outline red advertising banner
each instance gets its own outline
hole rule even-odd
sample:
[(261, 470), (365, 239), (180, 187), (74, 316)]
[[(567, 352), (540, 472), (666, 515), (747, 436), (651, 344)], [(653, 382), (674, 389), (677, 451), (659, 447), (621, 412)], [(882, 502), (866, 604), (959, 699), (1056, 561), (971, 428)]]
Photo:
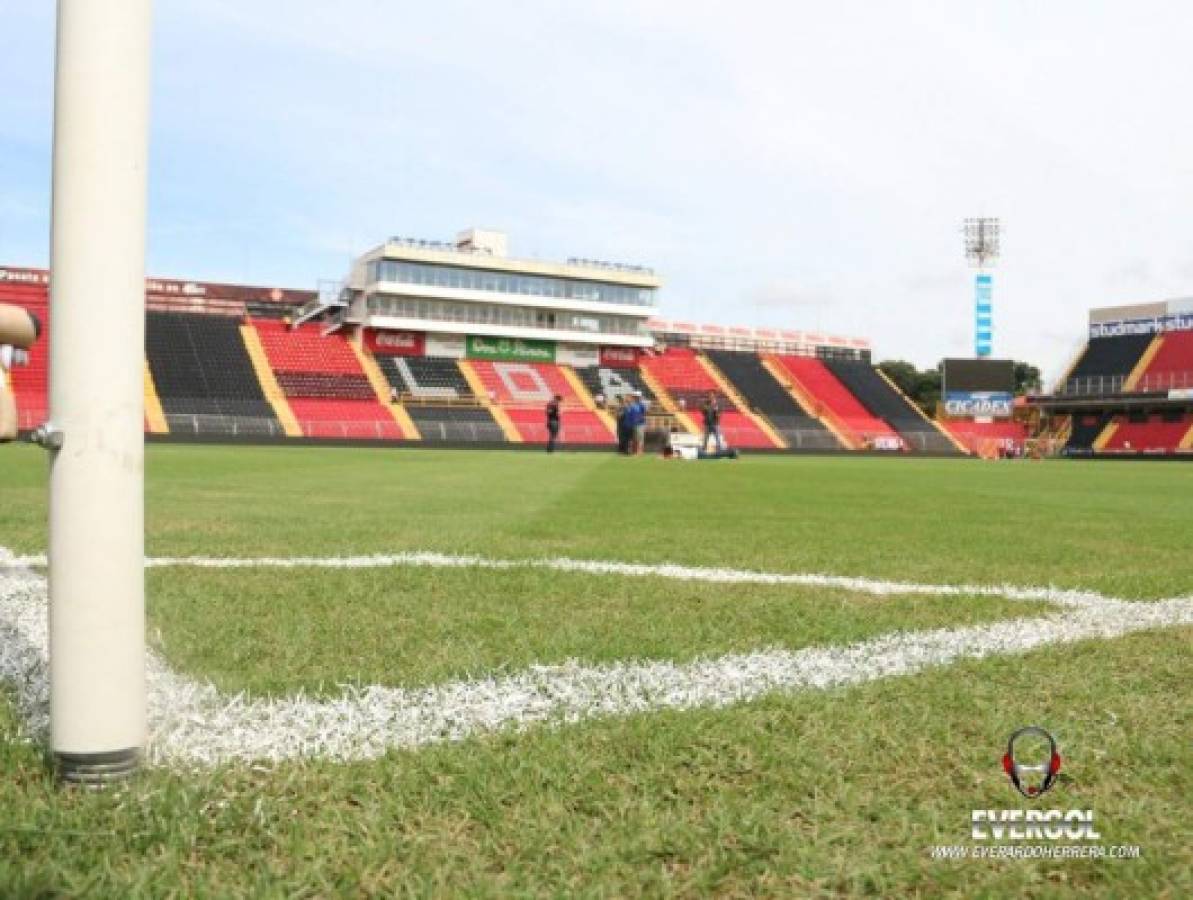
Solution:
[(425, 356), (425, 334), (420, 332), (378, 330), (367, 330), (366, 335), (366, 347), (375, 354), (394, 356)]
[(600, 353), (600, 364), (605, 367), (618, 368), (636, 368), (639, 364), (639, 352), (636, 348), (622, 347), (602, 347)]

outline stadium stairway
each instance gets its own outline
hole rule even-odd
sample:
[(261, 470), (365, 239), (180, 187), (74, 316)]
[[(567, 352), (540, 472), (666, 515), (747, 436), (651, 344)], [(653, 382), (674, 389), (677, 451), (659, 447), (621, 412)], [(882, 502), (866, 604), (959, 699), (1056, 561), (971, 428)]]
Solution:
[(418, 441), (422, 438), (418, 429), (406, 410), (401, 404), (390, 399), (390, 384), (382, 373), (374, 357), (353, 340), (349, 339), (347, 343), (357, 357), (361, 368), (373, 389), (375, 397), (380, 405), (387, 410), (397, 424), (404, 440)]
[(1175, 389), (1193, 388), (1193, 331), (1175, 331), (1157, 335), (1144, 353), (1128, 381), (1125, 390), (1164, 391)]
[(378, 354), (373, 357), (390, 388), (397, 392), (423, 440), (427, 442), (503, 444), (508, 442), (505, 434), (489, 410), (476, 395), (454, 359), (435, 357), (407, 357)]
[(1093, 414), (1075, 413), (1072, 417), (1071, 429), (1068, 440), (1065, 445), (1065, 453), (1089, 453), (1093, 451), (1095, 442), (1106, 429), (1111, 419), (1110, 415), (1102, 414)]
[(785, 386), (765, 360), (752, 352), (709, 350), (706, 354), (751, 407), (760, 411), (782, 436), (787, 447), (797, 449), (839, 449), (846, 445), (820, 421), (812, 417)]
[(736, 401), (713, 376), (709, 369), (693, 350), (685, 348), (669, 348), (661, 354), (645, 357), (642, 364), (643, 371), (653, 378), (654, 390), (664, 389), (674, 401), (673, 412), (685, 414), (695, 434), (702, 433), (699, 409), (709, 393), (717, 394), (721, 409), (721, 431), (727, 443), (733, 447), (774, 449), (776, 442), (762, 430), (753, 418), (739, 407), (740, 398)]
[(458, 360), (458, 368), (465, 378), (473, 394), (487, 411), (498, 425), (508, 442), (513, 443), (523, 443), (523, 438), (517, 427), (502, 407), (491, 398), (489, 392), (481, 378), (469, 360)]
[(638, 370), (638, 374), (646, 388), (644, 395), (648, 392), (654, 397), (665, 412), (669, 414), (690, 434), (698, 434), (702, 431), (697, 426), (694, 420), (688, 413), (686, 409), (681, 409), (676, 400), (666, 389), (644, 366)]
[[(909, 397), (900, 388), (881, 368), (873, 367), (873, 371), (878, 375), (915, 415), (921, 419), (924, 427), (929, 430), (922, 432), (930, 437), (934, 431), (951, 444), (954, 450), (963, 454), (969, 452), (963, 442), (958, 441), (952, 433), (930, 417)], [(942, 452), (951, 452), (947, 450)]]
[(750, 403), (745, 398), (730, 378), (726, 377), (724, 372), (711, 357), (709, 352), (696, 355), (697, 362), (703, 366), (722, 393), (729, 397), (739, 412), (752, 421), (758, 429), (771, 442), (772, 447), (786, 449), (788, 444), (764, 415), (752, 408)]
[(169, 434), (169, 429), (159, 397), (157, 393), (147, 356), (143, 361), (143, 397), (145, 416), (145, 424), (147, 432), (154, 434)]
[(599, 417), (591, 398), (578, 378), (568, 376), (565, 367), (551, 363), (472, 360), (469, 364), (489, 398), (503, 409), (504, 413), (517, 429), (524, 442), (546, 443), (547, 439), (544, 411), (546, 404), (556, 395), (561, 397), (562, 442), (572, 444), (609, 444), (615, 440), (615, 431), (611, 419)]
[[(145, 377), (146, 412), (151, 432), (160, 431), (160, 426), (168, 426), (169, 433), (213, 436), (279, 434), (283, 429), (262, 390), (252, 362), (241, 337), (239, 319), (232, 316), (191, 312), (168, 312), (150, 309), (146, 314)], [(155, 404), (163, 420), (154, 427)]]
[(837, 360), (829, 360), (824, 364), (852, 394), (876, 416), (880, 417), (898, 432), (908, 449), (921, 452), (952, 454), (963, 452), (952, 438), (945, 435), (904, 395), (877, 369), (866, 362)]
[(1140, 453), (1173, 452), (1181, 448), (1182, 441), (1189, 432), (1193, 422), (1188, 415), (1181, 414), (1174, 417), (1156, 415), (1146, 416), (1141, 419), (1134, 419), (1129, 416), (1116, 416), (1097, 438), (1094, 444), (1094, 450), (1100, 452), (1131, 452)]
[(241, 337), (266, 401), (273, 410), (282, 428), (284, 434), (289, 437), (302, 437), (302, 431), (269, 363), (257, 332), (250, 324), (240, 326)]
[(889, 424), (873, 414), (827, 366), (824, 361), (810, 357), (781, 355), (773, 357), (800, 388), (808, 400), (814, 413), (826, 423), (832, 422), (833, 429), (839, 434), (847, 436), (847, 444), (852, 449), (860, 449), (877, 440), (897, 438), (897, 433)]
[(592, 395), (574, 368), (568, 365), (559, 365), (560, 372), (567, 381), (584, 408), (593, 414), (605, 427), (612, 438), (616, 436), (616, 423), (613, 416), (606, 410), (602, 408), (598, 408)]
[(826, 405), (817, 401), (814, 397), (787, 368), (778, 357), (772, 354), (765, 354), (760, 357), (761, 365), (773, 378), (810, 420), (819, 424), (835, 439), (839, 446), (845, 449), (859, 449), (860, 442)]
[(305, 436), (318, 438), (380, 440), (401, 440), (404, 436), (398, 423), (377, 396), (350, 342), (341, 334), (323, 335), (320, 325), (314, 323), (293, 328), (281, 322), (253, 319), (252, 326), (256, 331), (276, 379)]
[(1087, 394), (1110, 394), (1122, 391), (1126, 382), (1153, 340), (1152, 335), (1120, 335), (1091, 339), (1065, 382), (1065, 392)]

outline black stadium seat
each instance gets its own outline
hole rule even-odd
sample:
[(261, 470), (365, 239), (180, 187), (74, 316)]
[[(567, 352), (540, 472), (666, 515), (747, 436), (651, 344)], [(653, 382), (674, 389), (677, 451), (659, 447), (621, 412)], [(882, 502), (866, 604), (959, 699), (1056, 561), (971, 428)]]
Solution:
[(915, 451), (948, 454), (958, 454), (957, 447), (915, 409), (909, 400), (892, 387), (869, 363), (857, 361), (825, 360), (824, 364), (857, 398), (867, 409), (890, 424), (906, 442), (909, 449)]
[(454, 406), (438, 406), (430, 404), (409, 405), (407, 409), (424, 442), (471, 443), (505, 443), (506, 437), (487, 409), (482, 407)]
[(1154, 337), (1150, 334), (1124, 335), (1091, 339), (1066, 381), (1065, 392), (1081, 394), (1116, 393), (1122, 390), (1122, 384), (1134, 368)]
[(766, 417), (793, 449), (837, 449), (841, 444), (820, 422), (807, 414), (764, 366), (761, 359), (753, 352), (709, 350), (705, 353), (736, 388), (751, 408)]
[(156, 389), (171, 433), (220, 434), (281, 434), (281, 428), (262, 391), (239, 329), (240, 319), (219, 315), (149, 311), (147, 315), (146, 353)]
[(431, 357), (399, 357), (377, 354), (376, 359), (389, 384), (400, 393), (410, 395), (417, 399), (432, 402), (436, 400), (462, 400), (475, 399), (475, 395), (454, 359)]

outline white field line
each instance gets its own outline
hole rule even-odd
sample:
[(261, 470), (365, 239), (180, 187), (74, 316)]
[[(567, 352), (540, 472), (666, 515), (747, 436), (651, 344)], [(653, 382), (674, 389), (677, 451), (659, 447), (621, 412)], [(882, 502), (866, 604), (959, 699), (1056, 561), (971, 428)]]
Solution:
[[(842, 576), (813, 573), (772, 573), (720, 567), (700, 567), (666, 563), (646, 564), (565, 558), (494, 559), (472, 555), (452, 555), (427, 551), (408, 551), (392, 554), (321, 557), (302, 556), (245, 558), (192, 556), (182, 557), (148, 557), (145, 564), (148, 569), (174, 567), (210, 569), (275, 568), (367, 569), (400, 567), (473, 568), (504, 570), (524, 568), (553, 570), (570, 573), (632, 577), (650, 577), (719, 583), (785, 585), (837, 588), (874, 595), (992, 596), (1075, 607), (1094, 605), (1115, 600), (1099, 593), (1050, 587), (1025, 587), (1010, 585), (944, 585), (894, 581), (856, 576)], [(15, 556), (0, 549), (0, 573), (9, 568), (43, 567), (48, 563), (46, 555)]]
[[(151, 761), (189, 769), (237, 761), (278, 761), (306, 757), (354, 760), (374, 758), (392, 749), (413, 748), (503, 729), (661, 710), (724, 707), (775, 692), (828, 688), (910, 673), (963, 660), (1022, 653), (1040, 647), (1094, 638), (1111, 638), (1142, 630), (1193, 624), (1193, 598), (1133, 603), (1088, 594), (1039, 588), (973, 589), (951, 586), (911, 585), (919, 590), (896, 589), (893, 582), (866, 582), (870, 593), (986, 594), (1050, 602), (1062, 607), (1055, 616), (1004, 621), (980, 626), (890, 634), (851, 645), (735, 654), (684, 663), (634, 661), (602, 666), (535, 666), (515, 676), (449, 683), (415, 690), (372, 686), (329, 699), (295, 697), (260, 699), (224, 695), (212, 686), (173, 672), (154, 652), (148, 655)], [(0, 548), (0, 679), (15, 684), (17, 706), (31, 739), (44, 740), (48, 724), (48, 689), (45, 579), (21, 566)], [(850, 586), (857, 580), (822, 576), (771, 576), (784, 579), (828, 579), (766, 582)], [(654, 568), (599, 562), (608, 574), (661, 574)], [(698, 572), (734, 572), (730, 570), (687, 570)]]

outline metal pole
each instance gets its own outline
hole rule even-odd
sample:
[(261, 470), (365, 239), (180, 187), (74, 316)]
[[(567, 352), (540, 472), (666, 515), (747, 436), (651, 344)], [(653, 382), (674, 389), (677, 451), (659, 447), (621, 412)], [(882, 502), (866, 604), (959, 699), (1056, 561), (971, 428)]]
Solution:
[(143, 352), (151, 0), (103, 3), (92, 0), (59, 0), (56, 56), (51, 267), (52, 348), (51, 353), (51, 419), (42, 435), (51, 452), (49, 570), (50, 608), (51, 746), (58, 770), (67, 781), (106, 782), (134, 772), (146, 742), (146, 690), (144, 666)]

